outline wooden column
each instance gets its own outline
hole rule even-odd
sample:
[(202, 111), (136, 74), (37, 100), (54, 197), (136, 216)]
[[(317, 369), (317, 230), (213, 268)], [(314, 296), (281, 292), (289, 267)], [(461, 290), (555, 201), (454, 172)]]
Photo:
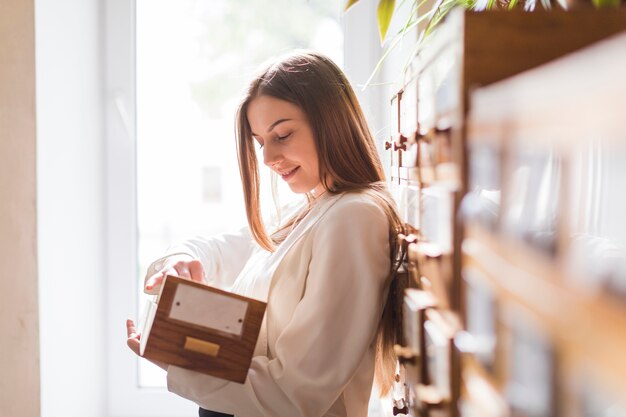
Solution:
[(0, 415), (33, 417), (40, 416), (40, 382), (36, 215), (36, 155), (34, 2), (30, 0), (1, 0), (0, 5), (0, 369), (2, 373), (0, 380)]

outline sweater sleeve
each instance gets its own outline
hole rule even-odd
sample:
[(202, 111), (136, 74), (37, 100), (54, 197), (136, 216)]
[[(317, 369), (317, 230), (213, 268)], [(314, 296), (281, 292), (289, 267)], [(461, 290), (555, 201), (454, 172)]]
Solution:
[(381, 208), (369, 200), (349, 199), (347, 203), (336, 203), (311, 232), (314, 238), (305, 292), (295, 310), (291, 320), (278, 337), (274, 349), (275, 355), (271, 359), (261, 356), (253, 357), (245, 384), (236, 384), (184, 369), (170, 366), (168, 372), (168, 389), (208, 409), (233, 413), (237, 416), (322, 416), (340, 396), (371, 348), (382, 312), (389, 268), (389, 246), (388, 221)]
[[(165, 261), (169, 258), (176, 255), (187, 255), (192, 258), (200, 260), (205, 270), (207, 284), (223, 289), (229, 290), (255, 249), (259, 247), (252, 236), (250, 229), (247, 225), (235, 232), (221, 234), (209, 237), (198, 236), (172, 245), (166, 250), (165, 255), (153, 262), (148, 268), (144, 281), (161, 269)], [(278, 227), (281, 219), (280, 214), (287, 217), (294, 215), (297, 211), (302, 209), (304, 200), (296, 200), (280, 208), (279, 214), (274, 214), (265, 223), (267, 230), (272, 231)], [(159, 293), (160, 288), (157, 287), (146, 293), (155, 295)]]
[[(220, 288), (228, 290), (230, 288), (252, 253), (256, 245), (248, 227), (245, 227), (235, 232), (222, 234), (210, 237), (196, 237), (170, 246), (165, 255), (151, 264), (148, 268), (145, 279), (151, 276), (161, 269), (165, 261), (172, 256), (185, 254), (200, 261), (204, 267), (208, 284)], [(149, 293), (158, 294), (158, 287)]]

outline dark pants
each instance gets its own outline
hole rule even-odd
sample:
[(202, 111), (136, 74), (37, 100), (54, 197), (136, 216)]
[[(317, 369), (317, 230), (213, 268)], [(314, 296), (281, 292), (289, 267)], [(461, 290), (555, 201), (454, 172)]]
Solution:
[(207, 410), (200, 408), (199, 411), (199, 417), (235, 417), (232, 415), (226, 414), (218, 412)]

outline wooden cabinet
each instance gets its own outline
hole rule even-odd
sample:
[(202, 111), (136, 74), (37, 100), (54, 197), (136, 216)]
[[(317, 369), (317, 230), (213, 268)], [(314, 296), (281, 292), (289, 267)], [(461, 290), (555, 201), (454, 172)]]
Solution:
[[(626, 37), (625, 33), (524, 74), (476, 91), (472, 96), (468, 133), (470, 169), (466, 236), (463, 246), (463, 277), (469, 289), (478, 286), (488, 289), (489, 296), (477, 297), (472, 289), (466, 292), (469, 305), (488, 298), (498, 311), (470, 313), (468, 319), (483, 323), (468, 327), (469, 338), (489, 338), (487, 361), (481, 360), (481, 348), (466, 355), (483, 380), (507, 404), (505, 416), (626, 416), (626, 257), (626, 197), (620, 184), (626, 183), (626, 119), (623, 115), (626, 104)], [(500, 364), (498, 372), (493, 372), (493, 364)], [(494, 326), (494, 320), (504, 324)]]
[[(418, 52), (406, 71), (404, 85), (391, 100), (391, 132), (384, 146), (390, 187), (411, 235), (405, 242), (408, 246), (408, 268), (413, 287), (405, 302), (405, 337), (411, 344), (400, 351), (405, 362), (412, 415), (445, 416), (510, 416), (511, 406), (522, 392), (507, 387), (513, 397), (501, 394), (508, 381), (518, 381), (510, 387), (533, 386), (530, 394), (542, 393), (550, 402), (527, 403), (529, 409), (513, 415), (546, 416), (560, 415), (561, 394), (556, 382), (559, 369), (553, 359), (557, 351), (544, 317), (536, 314), (524, 322), (517, 321), (517, 309), (502, 303), (501, 285), (479, 260), (484, 256), (468, 256), (475, 242), (481, 242), (480, 250), (496, 250), (504, 256), (511, 256), (532, 270), (551, 271), (559, 247), (564, 219), (560, 215), (567, 203), (559, 197), (564, 191), (559, 182), (566, 163), (559, 155), (526, 149), (513, 154), (496, 133), (481, 136), (484, 146), (476, 146), (468, 138), (467, 118), (476, 102), (469, 99), (471, 91), (515, 75), (584, 47), (626, 28), (626, 10), (615, 9), (608, 11), (583, 10), (572, 12), (482, 12), (453, 11)], [(551, 283), (534, 297), (542, 306), (550, 294), (562, 292)], [(483, 105), (484, 120), (489, 120), (491, 111), (508, 113), (508, 101), (503, 99), (494, 109)], [(516, 364), (529, 353), (537, 362), (537, 368), (521, 368)], [(492, 235), (496, 230), (508, 230), (512, 247)], [(523, 229), (524, 222), (530, 222), (538, 229), (531, 233)], [(529, 245), (541, 249), (539, 254), (525, 255)], [(526, 291), (525, 278), (517, 277), (514, 281)], [(469, 193), (477, 184), (481, 186), (482, 194)], [(555, 301), (546, 305), (558, 311), (562, 307)], [(511, 272), (497, 278), (506, 281), (515, 275)], [(502, 163), (510, 157), (518, 165)], [(475, 239), (477, 233), (487, 240)]]

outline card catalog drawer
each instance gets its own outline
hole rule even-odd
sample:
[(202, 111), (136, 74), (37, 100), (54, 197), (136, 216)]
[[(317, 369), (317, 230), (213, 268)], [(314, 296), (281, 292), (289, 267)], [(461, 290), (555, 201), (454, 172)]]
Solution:
[(452, 246), (454, 215), (454, 192), (448, 189), (441, 187), (427, 187), (422, 190), (421, 201), (421, 211), (420, 230), (425, 240), (433, 243), (439, 246), (442, 251), (448, 252), (452, 250)]
[(436, 306), (436, 299), (429, 292), (412, 289), (406, 289), (403, 307), (403, 320), (405, 346), (396, 352), (400, 360), (406, 371), (406, 381), (414, 395), (415, 389), (419, 384), (425, 384), (427, 380), (425, 367), (423, 366), (425, 346), (424, 339), (425, 310)]
[(567, 189), (569, 193), (568, 199), (564, 207), (568, 224), (568, 236), (566, 244), (565, 254), (569, 281), (584, 290), (596, 294), (605, 293), (611, 297), (620, 296), (622, 302), (626, 304), (626, 194), (623, 190), (626, 178), (626, 143), (618, 143), (605, 139), (590, 141), (571, 146), (568, 163)]
[(452, 271), (452, 254), (449, 252), (443, 252), (438, 245), (426, 242), (420, 242), (415, 244), (409, 245), (408, 250), (409, 261), (415, 263), (419, 277), (419, 288), (430, 292), (436, 297), (438, 305), (443, 308), (449, 308), (452, 297), (451, 291)]
[(557, 410), (558, 394), (556, 387), (556, 374), (557, 368), (555, 352), (551, 341), (541, 328), (522, 312), (510, 306), (504, 313), (504, 321), (506, 326), (505, 337), (507, 343), (502, 353), (505, 358), (506, 378), (504, 385), (504, 390), (507, 401), (510, 405), (514, 417), (552, 417), (560, 415)]
[(407, 138), (411, 137), (417, 129), (418, 125), (417, 117), (418, 113), (417, 79), (414, 78), (406, 84), (402, 91), (402, 98), (400, 102), (400, 124), (399, 132)]
[(437, 117), (448, 115), (461, 109), (462, 103), (462, 91), (461, 87), (462, 77), (462, 46), (460, 42), (453, 42), (446, 47), (442, 49), (437, 58), (426, 70), (432, 72), (436, 89), (435, 94), (435, 113)]
[(508, 406), (500, 393), (480, 371), (471, 365), (471, 361), (462, 359), (462, 376), (461, 387), (462, 396), (459, 402), (459, 413), (460, 417), (511, 417)]
[(414, 289), (407, 289), (404, 296), (403, 310), (405, 346), (413, 357), (421, 357), (424, 348), (423, 343), (424, 310), (435, 307), (437, 304), (437, 300), (430, 292)]
[[(390, 107), (390, 128), (388, 138), (384, 145), (385, 154), (388, 161), (389, 167), (399, 167), (401, 162), (400, 153), (395, 142), (398, 137), (400, 130), (400, 103), (402, 95), (402, 90), (392, 97)], [(393, 173), (391, 177), (394, 177)]]
[(173, 276), (167, 276), (162, 288), (158, 304), (151, 304), (144, 322), (141, 347), (141, 355), (145, 358), (189, 369), (232, 381), (241, 383), (245, 381), (264, 315), (266, 304), (260, 301)]
[(454, 338), (461, 328), (458, 317), (450, 311), (445, 310), (441, 311), (429, 308), (426, 312), (426, 320), (424, 326), (424, 341), (425, 345), (424, 358), (424, 364), (426, 371), (427, 383), (418, 386), (416, 390), (417, 399), (421, 407), (428, 416), (451, 417), (457, 415), (457, 401), (459, 397), (460, 382), (459, 377), (459, 356), (454, 346)]
[(419, 132), (423, 134), (435, 127), (436, 117), (436, 91), (435, 80), (432, 71), (426, 71), (419, 75), (418, 84), (418, 120)]
[(585, 370), (580, 367), (577, 372), (569, 375), (564, 383), (568, 389), (567, 398), (563, 405), (563, 410), (562, 415), (569, 417), (595, 417), (597, 416), (626, 417), (626, 400), (623, 386), (614, 386), (598, 379)]
[(469, 191), (463, 200), (461, 209), (464, 219), (474, 221), (493, 231), (497, 229), (500, 217), (501, 195), (501, 185), (500, 180), (501, 176), (502, 154), (499, 144), (475, 142), (469, 144)]
[(496, 304), (496, 295), (486, 279), (482, 276), (482, 272), (474, 268), (469, 267), (465, 267), (462, 272), (465, 285), (464, 291), (465, 295), (465, 321), (467, 331), (471, 334), (473, 342), (473, 355), (487, 373), (491, 376), (497, 379), (496, 365), (496, 348), (498, 324), (497, 320), (498, 314)]
[(506, 162), (506, 171), (505, 176), (508, 180), (504, 185), (501, 227), (505, 233), (511, 236), (524, 241), (550, 255), (555, 255), (557, 250), (557, 238), (559, 213), (561, 206), (561, 158), (555, 153), (543, 150), (527, 149), (521, 146), (516, 146), (511, 152)]
[(390, 184), (390, 191), (396, 203), (401, 218), (414, 229), (419, 230), (421, 222), (420, 219), (420, 205), (421, 201), (420, 188), (416, 182), (400, 179), (397, 184)]

